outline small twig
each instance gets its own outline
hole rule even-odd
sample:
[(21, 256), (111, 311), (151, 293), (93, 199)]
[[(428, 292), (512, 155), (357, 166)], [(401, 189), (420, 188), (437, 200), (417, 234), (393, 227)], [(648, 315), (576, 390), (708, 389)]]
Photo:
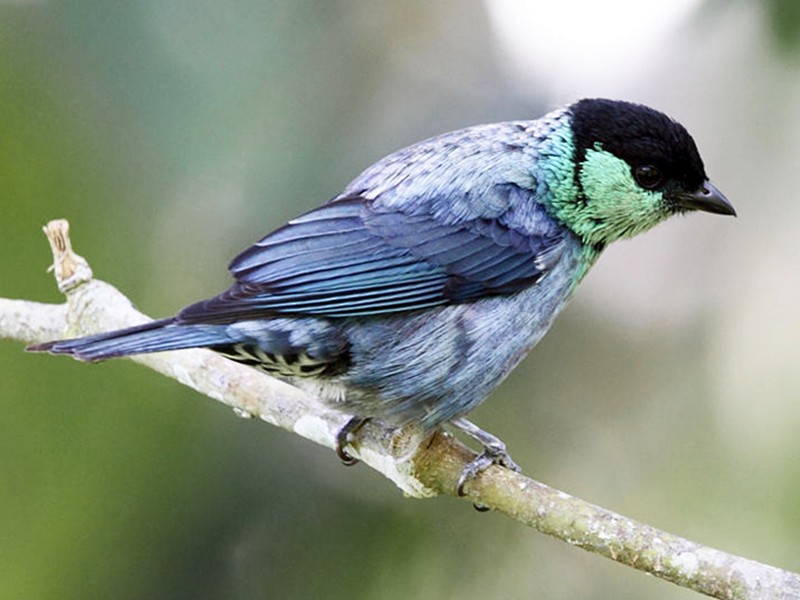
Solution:
[[(606, 510), (500, 467), (492, 467), (467, 484), (468, 501), (493, 509), (549, 535), (698, 592), (722, 599), (800, 599), (800, 575), (716, 550), (651, 527)], [(204, 350), (186, 350), (131, 358), (237, 410), (238, 414), (249, 414), (333, 449), (336, 434), (349, 417), (330, 409), (296, 388)], [(67, 221), (51, 221), (45, 229), (53, 251), (56, 282), (68, 299), (65, 305), (51, 305), (18, 300), (0, 299), (0, 337), (38, 344), (56, 338), (83, 335), (139, 324), (150, 320), (134, 308), (128, 299), (112, 286), (94, 279), (88, 263), (72, 251)], [(440, 432), (423, 443), (414, 428), (394, 432), (371, 422), (360, 430), (356, 449), (350, 450), (361, 460), (390, 479), (408, 495), (419, 498), (444, 494), (453, 495), (459, 476), (474, 454), (450, 435)]]

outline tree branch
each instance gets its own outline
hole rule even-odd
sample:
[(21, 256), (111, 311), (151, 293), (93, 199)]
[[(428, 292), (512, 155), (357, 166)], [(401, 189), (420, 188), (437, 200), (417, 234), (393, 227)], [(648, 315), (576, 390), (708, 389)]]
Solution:
[[(468, 484), (466, 498), (475, 504), (493, 509), (551, 536), (690, 589), (721, 599), (781, 599), (800, 598), (800, 575), (716, 550), (637, 522), (500, 467), (491, 467)], [(349, 418), (293, 387), (203, 349), (135, 356), (134, 360), (235, 409), (239, 414), (254, 416), (333, 449), (336, 433)], [(138, 324), (150, 320), (135, 309), (126, 297), (109, 284), (94, 279), (87, 261), (72, 251), (66, 220), (52, 221), (44, 229), (53, 250), (55, 278), (67, 301), (63, 306), (0, 298), (0, 337), (30, 343), (39, 343), (58, 338), (80, 336)], [(475, 455), (446, 432), (438, 432), (425, 441), (413, 427), (391, 432), (370, 421), (360, 431), (351, 453), (388, 478), (410, 496), (419, 498), (453, 494), (461, 471)]]

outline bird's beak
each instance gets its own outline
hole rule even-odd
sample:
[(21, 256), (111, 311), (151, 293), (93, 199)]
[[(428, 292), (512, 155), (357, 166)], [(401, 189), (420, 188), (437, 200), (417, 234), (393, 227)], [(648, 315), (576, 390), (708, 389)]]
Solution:
[(686, 209), (703, 211), (711, 213), (736, 216), (736, 212), (734, 208), (721, 191), (707, 180), (694, 192), (683, 193), (679, 194), (675, 199), (678, 205)]

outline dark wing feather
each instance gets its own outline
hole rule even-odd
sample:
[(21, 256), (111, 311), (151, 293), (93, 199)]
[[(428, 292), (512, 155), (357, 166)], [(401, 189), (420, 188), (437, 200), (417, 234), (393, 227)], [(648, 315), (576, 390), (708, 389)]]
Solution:
[(344, 198), (328, 204), (296, 219), (267, 236), (238, 256), (229, 267), (237, 282), (220, 296), (187, 307), (177, 316), (181, 323), (222, 323), (281, 315), (341, 318), (403, 312), (474, 300), (487, 296), (515, 292), (537, 281), (547, 269), (543, 257), (559, 253), (564, 234), (548, 217), (540, 233), (524, 234), (496, 220), (477, 220), (447, 225), (429, 213), (408, 214), (398, 211), (377, 211), (363, 198)]

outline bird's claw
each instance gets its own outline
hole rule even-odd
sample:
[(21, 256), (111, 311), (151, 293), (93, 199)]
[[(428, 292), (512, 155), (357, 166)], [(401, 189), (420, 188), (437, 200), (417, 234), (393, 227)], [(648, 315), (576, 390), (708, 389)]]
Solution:
[(337, 432), (336, 437), (335, 452), (345, 466), (353, 466), (360, 461), (348, 453), (344, 448), (350, 444), (350, 436), (358, 431), (368, 420), (360, 417), (354, 416)]
[[(520, 472), (520, 468), (513, 460), (508, 453), (505, 445), (500, 440), (496, 440), (497, 443), (488, 444), (484, 447), (484, 451), (468, 464), (462, 471), (457, 484), (456, 489), (458, 496), (466, 496), (465, 487), (468, 482), (493, 465), (498, 465), (516, 472)], [(486, 510), (481, 508), (476, 505), (479, 510)]]
[[(485, 431), (466, 419), (460, 418), (451, 420), (451, 424), (482, 444), (483, 452), (473, 460), (463, 469), (456, 487), (457, 496), (464, 496), (467, 483), (489, 467), (496, 464), (516, 472), (520, 472), (520, 467), (513, 461), (507, 451), (505, 443), (495, 436)], [(477, 510), (487, 510), (484, 508), (476, 505)]]

